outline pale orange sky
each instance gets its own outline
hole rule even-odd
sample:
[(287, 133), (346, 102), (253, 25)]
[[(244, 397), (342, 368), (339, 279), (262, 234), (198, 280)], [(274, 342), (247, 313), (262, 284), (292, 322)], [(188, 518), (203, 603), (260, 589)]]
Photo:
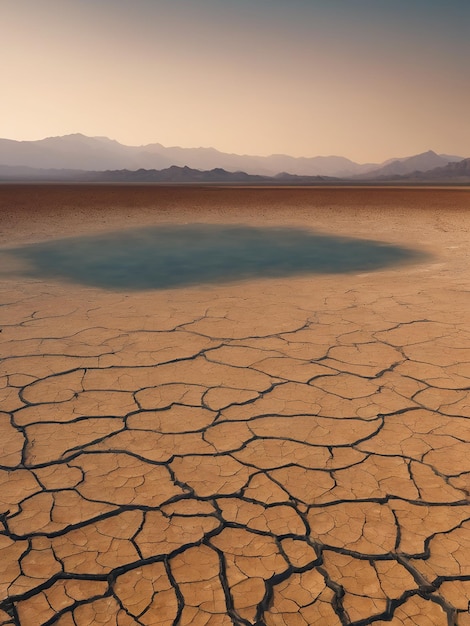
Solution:
[(131, 146), (155, 142), (186, 147), (211, 146), (223, 151), (247, 154), (286, 153), (294, 156), (343, 155), (360, 162), (371, 162), (433, 150), (442, 153), (470, 156), (470, 69), (470, 1), (459, 0), (165, 0), (0, 0), (2, 31), (2, 96), (0, 100), (0, 137), (27, 140), (78, 132), (109, 137)]

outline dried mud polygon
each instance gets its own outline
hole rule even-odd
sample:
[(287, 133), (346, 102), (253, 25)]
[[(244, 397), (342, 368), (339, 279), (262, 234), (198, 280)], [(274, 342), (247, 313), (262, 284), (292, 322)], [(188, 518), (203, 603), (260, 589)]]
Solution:
[[(470, 278), (468, 244), (470, 221), (468, 190), (378, 189), (248, 189), (63, 186), (0, 187), (3, 222), (1, 289), (0, 456), (0, 626), (178, 625), (224, 626), (469, 625), (470, 575)], [(413, 262), (371, 271), (264, 278), (202, 284), (169, 289), (111, 290), (29, 273), (8, 251), (33, 243), (80, 235), (187, 222), (308, 228), (332, 235), (372, 239), (421, 251)]]

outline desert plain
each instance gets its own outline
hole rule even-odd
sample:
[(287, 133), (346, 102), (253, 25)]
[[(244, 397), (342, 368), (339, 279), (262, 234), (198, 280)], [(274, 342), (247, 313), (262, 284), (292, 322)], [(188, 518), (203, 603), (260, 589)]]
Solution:
[(470, 625), (470, 188), (275, 188), (4, 184), (0, 188), (0, 625), (42, 626), (139, 625), (219, 626)]

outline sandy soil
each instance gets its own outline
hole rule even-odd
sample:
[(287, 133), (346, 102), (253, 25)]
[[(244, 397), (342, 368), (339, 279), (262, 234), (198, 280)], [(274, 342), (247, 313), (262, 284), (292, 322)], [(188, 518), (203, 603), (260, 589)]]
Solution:
[[(0, 625), (253, 625), (261, 626), (358, 625), (469, 626), (470, 574), (470, 332), (470, 189), (262, 188), (1, 185), (0, 190), (0, 316), (2, 361), (0, 365)], [(27, 244), (134, 227), (187, 222), (297, 227), (330, 235), (365, 238), (411, 247), (425, 253), (414, 262), (366, 272), (309, 275), (215, 283), (175, 289), (114, 291), (27, 273), (7, 252)]]

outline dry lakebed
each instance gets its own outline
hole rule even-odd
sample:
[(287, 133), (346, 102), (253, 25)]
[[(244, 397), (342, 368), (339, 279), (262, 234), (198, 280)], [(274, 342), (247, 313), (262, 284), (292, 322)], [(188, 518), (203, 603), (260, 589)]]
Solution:
[(297, 188), (123, 185), (3, 185), (0, 195), (0, 626), (151, 626), (368, 626), (470, 626), (470, 188)]

